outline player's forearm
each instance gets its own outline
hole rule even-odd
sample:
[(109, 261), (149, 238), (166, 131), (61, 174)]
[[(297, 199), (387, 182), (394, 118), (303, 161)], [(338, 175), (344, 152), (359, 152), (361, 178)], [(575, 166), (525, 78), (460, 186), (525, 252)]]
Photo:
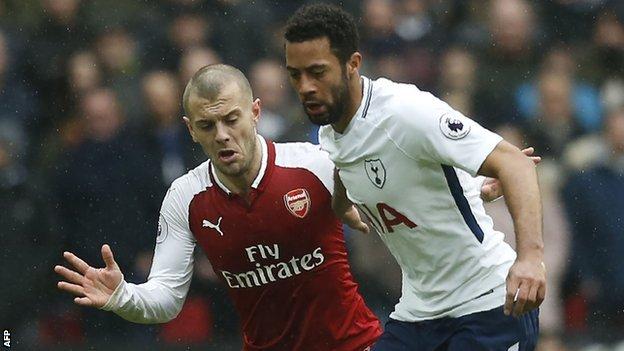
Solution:
[(542, 220), (542, 209), (535, 167), (532, 161), (521, 154), (514, 158), (498, 171), (498, 178), (500, 179), (508, 208), (513, 220), (516, 237), (516, 249), (519, 259), (533, 259), (542, 261), (543, 257)]
[(152, 278), (146, 283), (137, 285), (123, 281), (102, 309), (114, 312), (121, 317), (131, 322), (147, 324), (160, 323), (168, 322), (178, 315), (182, 307), (188, 288), (189, 283), (176, 284), (173, 280), (167, 281)]
[(348, 199), (346, 195), (346, 190), (339, 176), (338, 170), (336, 168), (334, 171), (334, 192), (332, 198), (332, 208), (334, 212), (340, 217), (353, 205)]

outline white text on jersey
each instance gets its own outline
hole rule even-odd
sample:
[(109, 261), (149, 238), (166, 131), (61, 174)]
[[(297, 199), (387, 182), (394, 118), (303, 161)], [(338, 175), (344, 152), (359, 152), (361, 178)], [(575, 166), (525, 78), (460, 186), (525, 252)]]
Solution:
[[(256, 269), (245, 272), (235, 273), (223, 270), (221, 272), (229, 287), (232, 288), (245, 288), (256, 287), (271, 283), (283, 279), (287, 279), (291, 277), (313, 269), (321, 265), (325, 260), (321, 247), (318, 247), (311, 253), (306, 254), (301, 257), (292, 257), (289, 261), (285, 261), (272, 264), (262, 265), (258, 262), (255, 263)], [(263, 245), (258, 245), (247, 248), (246, 250), (252, 263), (255, 259), (253, 256), (251, 248), (257, 248)], [(279, 257), (279, 249), (276, 244), (273, 252)], [(269, 246), (264, 246), (265, 251)], [(276, 258), (272, 254), (270, 258)]]

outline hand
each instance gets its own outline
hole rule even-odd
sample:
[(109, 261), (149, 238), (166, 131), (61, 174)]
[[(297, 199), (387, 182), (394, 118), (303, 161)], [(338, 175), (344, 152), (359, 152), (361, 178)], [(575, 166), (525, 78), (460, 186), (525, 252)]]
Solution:
[(370, 230), (367, 224), (364, 222), (362, 220), (359, 213), (354, 205), (350, 205), (344, 213), (344, 214), (340, 216), (341, 220), (351, 228), (359, 231), (365, 234), (369, 234)]
[(512, 314), (515, 318), (524, 313), (539, 307), (545, 298), (546, 286), (546, 270), (543, 262), (535, 260), (517, 260), (510, 269), (509, 273), (506, 280), (506, 289), (507, 287), (506, 300), (504, 306), (504, 312), (506, 316)]
[(55, 272), (61, 275), (66, 281), (60, 281), (57, 285), (59, 289), (69, 292), (75, 295), (74, 302), (80, 305), (100, 308), (105, 305), (123, 278), (123, 275), (114, 259), (112, 251), (108, 245), (103, 245), (101, 249), (102, 257), (106, 265), (106, 268), (95, 268), (90, 266), (80, 258), (69, 252), (64, 252), (63, 256), (77, 271), (71, 270), (63, 266), (58, 265), (54, 267)]
[[(495, 178), (491, 178), (487, 177), (482, 185), (481, 192), (481, 198), (486, 202), (490, 202), (495, 200), (503, 195), (502, 187), (500, 181)], [(534, 147), (529, 147), (521, 151), (526, 155), (531, 158), (535, 165), (539, 164), (541, 161), (541, 156), (533, 156), (534, 151)]]

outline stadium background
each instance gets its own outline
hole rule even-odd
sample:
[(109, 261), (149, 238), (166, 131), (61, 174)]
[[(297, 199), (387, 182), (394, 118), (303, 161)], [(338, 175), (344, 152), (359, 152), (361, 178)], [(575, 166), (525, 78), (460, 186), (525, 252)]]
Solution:
[[(71, 298), (56, 289), (53, 265), (61, 262), (61, 251), (72, 250), (95, 266), (102, 265), (99, 248), (104, 241), (111, 245), (128, 281), (141, 282), (148, 275), (160, 203), (170, 182), (204, 160), (200, 150), (192, 145), (181, 119), (181, 89), (194, 71), (205, 64), (224, 62), (240, 67), (250, 78), (254, 92), (264, 103), (259, 132), (275, 141), (315, 141), (316, 130), (307, 122), (285, 76), (281, 30), (287, 17), (305, 1), (179, 0), (140, 1), (68, 0), (0, 0), (0, 298), (0, 328), (10, 330), (13, 349), (195, 349), (234, 350), (240, 347), (237, 322), (228, 299), (202, 253), (198, 255), (192, 287), (180, 318), (161, 326), (134, 325), (108, 313), (73, 306)], [(624, 309), (624, 117), (624, 8), (622, 1), (592, 0), (493, 0), (372, 0), (340, 2), (359, 20), (365, 75), (418, 84), (518, 146), (534, 145), (545, 160), (538, 168), (544, 207), (544, 236), (549, 277), (548, 296), (541, 311), (542, 331), (540, 350), (624, 350)], [(383, 321), (400, 295), (400, 272), (376, 235), (347, 234), (352, 265), (367, 301)], [(512, 224), (503, 200), (487, 205), (496, 225), (513, 244)]]

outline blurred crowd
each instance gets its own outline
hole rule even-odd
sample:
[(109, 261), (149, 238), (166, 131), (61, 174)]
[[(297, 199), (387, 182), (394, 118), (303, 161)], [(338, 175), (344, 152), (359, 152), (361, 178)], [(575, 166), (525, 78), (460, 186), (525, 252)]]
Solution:
[[(284, 66), (282, 29), (288, 16), (307, 0), (120, 0), (0, 0), (0, 236), (1, 242), (0, 327), (11, 330), (14, 343), (28, 349), (65, 349), (104, 345), (156, 345), (165, 349), (192, 344), (222, 350), (239, 348), (238, 321), (205, 256), (198, 251), (193, 284), (181, 316), (168, 324), (155, 326), (134, 325), (108, 313), (73, 306), (71, 298), (56, 291), (53, 267), (69, 249), (95, 266), (101, 265), (100, 245), (109, 242), (128, 282), (144, 282), (149, 272), (160, 204), (170, 182), (205, 160), (200, 148), (193, 144), (182, 121), (181, 92), (195, 70), (218, 61), (238, 66), (249, 77), (255, 95), (263, 101), (259, 132), (274, 141), (316, 141), (316, 129), (309, 124), (288, 82)], [(588, 350), (624, 350), (624, 170), (624, 2), (615, 0), (345, 0), (338, 3), (353, 14), (360, 25), (364, 75), (411, 83), (434, 94), (519, 147), (533, 145), (544, 160), (538, 168), (543, 199), (545, 255), (549, 281), (547, 299), (541, 310), (541, 351)], [(400, 293), (400, 271), (377, 237), (347, 232), (352, 265), (366, 299), (381, 319), (386, 319)], [(514, 243), (513, 226), (503, 199), (486, 205), (497, 229), (506, 233), (508, 242)]]

